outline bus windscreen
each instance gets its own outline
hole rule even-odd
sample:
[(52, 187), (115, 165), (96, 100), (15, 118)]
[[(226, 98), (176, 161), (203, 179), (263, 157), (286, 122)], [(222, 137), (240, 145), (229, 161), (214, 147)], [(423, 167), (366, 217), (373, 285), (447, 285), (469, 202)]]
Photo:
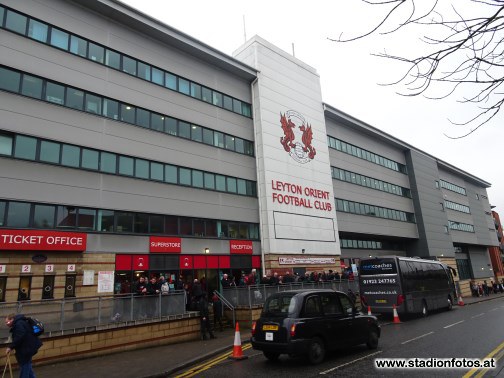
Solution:
[(366, 259), (361, 262), (360, 271), (361, 276), (377, 275), (390, 274), (397, 274), (397, 270), (396, 263), (394, 259), (386, 258), (378, 258), (374, 259)]

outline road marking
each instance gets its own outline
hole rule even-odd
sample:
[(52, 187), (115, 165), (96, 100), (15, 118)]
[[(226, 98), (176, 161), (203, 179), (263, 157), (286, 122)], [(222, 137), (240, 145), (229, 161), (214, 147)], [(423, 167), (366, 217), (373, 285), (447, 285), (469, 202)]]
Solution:
[(484, 315), (486, 313), (482, 313), (471, 317), (471, 319), (473, 319)]
[(382, 353), (382, 351), (378, 351), (373, 353), (356, 359), (344, 364), (337, 366), (333, 368), (319, 373), (320, 375), (324, 375), (329, 373), (333, 371), (349, 365), (359, 361), (378, 354)]
[(489, 311), (489, 312), (498, 310), (500, 308), (495, 308), (490, 310)]
[(405, 341), (401, 343), (403, 345), (416, 340), (424, 337), (434, 333), (433, 331), (430, 332), (422, 335), (409, 340)]
[(460, 321), (455, 323), (454, 323), (444, 327), (442, 328), (449, 328), (456, 325), (461, 323), (465, 321), (463, 320)]
[[(504, 343), (503, 341), (500, 345), (487, 355), (484, 359), (489, 359), (496, 355), (500, 350), (504, 349)], [(480, 368), (473, 368), (467, 373), (462, 377), (464, 378), (469, 378), (473, 376)], [(483, 377), (483, 375), (489, 370), (487, 367), (486, 369), (482, 369), (479, 374), (474, 377)], [(497, 360), (502, 357), (503, 356), (498, 356)]]

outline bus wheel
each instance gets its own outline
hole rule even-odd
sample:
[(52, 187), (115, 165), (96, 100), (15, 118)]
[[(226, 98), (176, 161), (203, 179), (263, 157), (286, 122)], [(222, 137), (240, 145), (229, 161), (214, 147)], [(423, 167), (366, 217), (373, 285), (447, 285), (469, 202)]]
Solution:
[(427, 317), (428, 315), (428, 310), (427, 305), (425, 301), (425, 299), (422, 303), (422, 315), (423, 317)]
[(453, 309), (453, 302), (450, 296), (447, 300), (448, 304), (447, 310), (450, 311)]

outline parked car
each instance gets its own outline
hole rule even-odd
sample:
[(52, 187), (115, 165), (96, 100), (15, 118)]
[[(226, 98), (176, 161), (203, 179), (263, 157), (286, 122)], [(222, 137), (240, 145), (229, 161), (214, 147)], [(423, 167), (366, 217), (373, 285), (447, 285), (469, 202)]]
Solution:
[(259, 319), (253, 323), (251, 343), (254, 349), (262, 351), (265, 357), (270, 360), (277, 360), (281, 354), (287, 354), (291, 356), (303, 355), (307, 356), (310, 363), (315, 364), (320, 363), (324, 358), (327, 350), (365, 344), (371, 349), (377, 349), (381, 330), (376, 317), (362, 314), (356, 307), (353, 302), (346, 293), (330, 290), (293, 290), (273, 294), (266, 299), (263, 310)]

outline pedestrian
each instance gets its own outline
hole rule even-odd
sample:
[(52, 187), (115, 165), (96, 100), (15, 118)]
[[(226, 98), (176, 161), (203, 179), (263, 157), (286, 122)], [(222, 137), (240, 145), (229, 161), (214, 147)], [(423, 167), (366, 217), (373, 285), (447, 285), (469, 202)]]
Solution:
[(38, 351), (42, 344), (42, 343), (38, 337), (34, 335), (32, 327), (27, 321), (24, 315), (20, 314), (9, 314), (5, 319), (6, 326), (10, 328), (12, 339), (6, 350), (7, 357), (8, 359), (12, 350), (15, 350), (15, 356), (20, 368), (19, 378), (34, 378), (35, 377), (32, 367), (32, 358)]
[(231, 282), (228, 277), (228, 274), (224, 273), (221, 282), (222, 288), (225, 289), (229, 288), (231, 286)]
[(207, 339), (206, 333), (208, 332), (210, 338), (215, 340), (216, 336), (213, 333), (209, 317), (208, 302), (205, 294), (199, 298), (199, 302), (200, 320), (200, 324), (201, 336), (203, 340)]
[(219, 325), (219, 329), (221, 333), (223, 331), (222, 316), (223, 308), (222, 303), (219, 297), (215, 294), (214, 294), (212, 298), (213, 307), (214, 319), (214, 328), (216, 328), (217, 322)]

